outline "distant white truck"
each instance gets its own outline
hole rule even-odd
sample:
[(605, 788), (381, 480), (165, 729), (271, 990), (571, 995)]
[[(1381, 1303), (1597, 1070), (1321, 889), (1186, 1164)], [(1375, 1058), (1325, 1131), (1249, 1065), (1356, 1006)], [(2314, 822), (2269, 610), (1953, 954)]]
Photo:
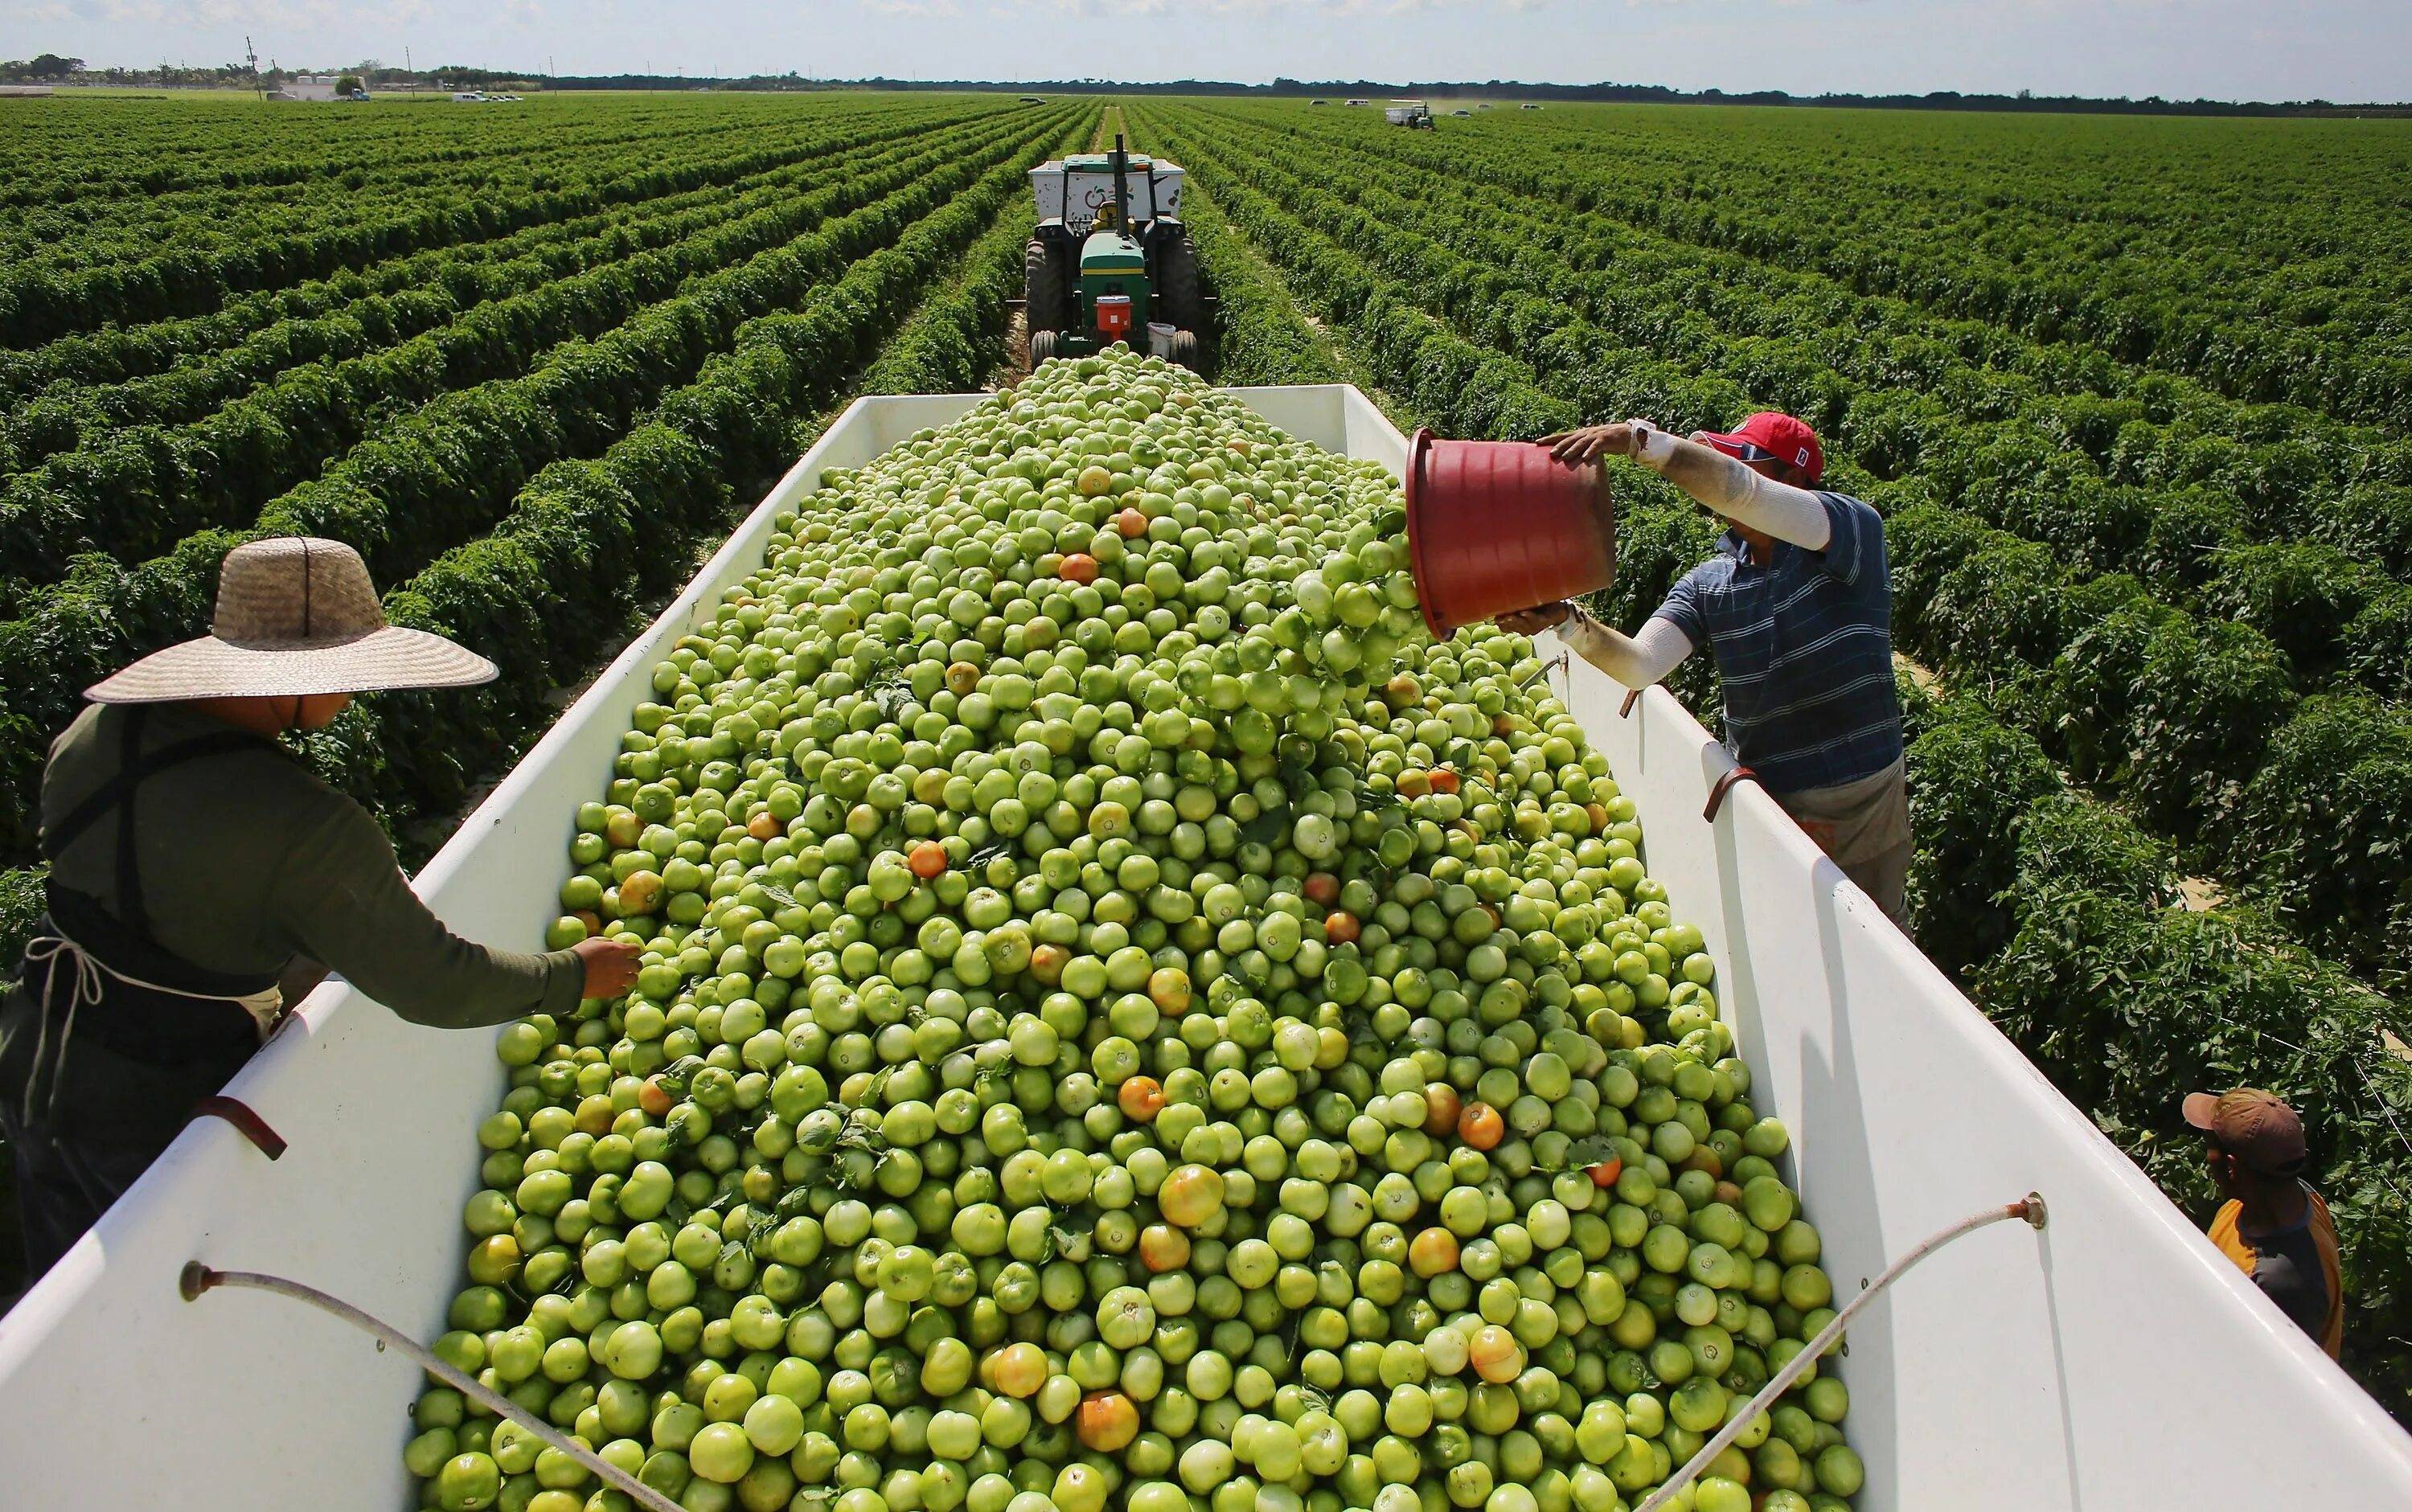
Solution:
[(1420, 100), (1394, 100), (1384, 110), (1386, 123), (1414, 129), (1435, 129), (1435, 123), (1428, 104)]

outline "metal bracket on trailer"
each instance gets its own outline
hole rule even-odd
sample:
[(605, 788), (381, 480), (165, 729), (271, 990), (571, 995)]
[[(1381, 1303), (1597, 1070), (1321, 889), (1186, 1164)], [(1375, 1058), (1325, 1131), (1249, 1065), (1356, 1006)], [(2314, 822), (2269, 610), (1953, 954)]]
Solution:
[(1759, 780), (1756, 773), (1746, 766), (1738, 766), (1723, 773), (1713, 785), (1702, 815), (1703, 820), (1713, 824), (1731, 788), (1740, 781), (1746, 780), (1756, 783)]
[(240, 1100), (220, 1094), (202, 1098), (194, 1108), (192, 1118), (216, 1117), (229, 1123), (272, 1161), (279, 1159), (289, 1145), (257, 1112)]

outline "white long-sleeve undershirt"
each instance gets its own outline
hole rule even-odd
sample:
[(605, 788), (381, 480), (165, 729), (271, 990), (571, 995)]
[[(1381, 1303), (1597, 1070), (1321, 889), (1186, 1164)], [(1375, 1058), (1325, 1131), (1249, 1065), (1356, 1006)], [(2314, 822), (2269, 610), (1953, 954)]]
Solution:
[(1746, 464), (1711, 447), (1635, 423), (1640, 443), (1634, 459), (1665, 477), (1699, 503), (1738, 524), (1808, 550), (1823, 550), (1831, 539), (1831, 524), (1825, 505), (1816, 493), (1763, 476)]
[(1568, 648), (1626, 687), (1639, 689), (1658, 682), (1674, 669), (1695, 648), (1686, 634), (1670, 620), (1654, 617), (1630, 638), (1575, 609), (1556, 632)]

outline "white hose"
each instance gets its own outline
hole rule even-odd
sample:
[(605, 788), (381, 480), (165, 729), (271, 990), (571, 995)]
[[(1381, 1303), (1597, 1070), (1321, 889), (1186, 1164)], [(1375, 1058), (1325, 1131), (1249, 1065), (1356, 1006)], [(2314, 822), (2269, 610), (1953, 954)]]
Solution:
[(212, 1270), (197, 1261), (186, 1264), (180, 1277), (180, 1289), (188, 1302), (217, 1286), (233, 1286), (257, 1289), (309, 1303), (349, 1323), (404, 1354), (429, 1373), (501, 1417), (507, 1418), (573, 1459), (650, 1512), (684, 1512), (678, 1503), (600, 1458), (592, 1448), (495, 1392), (391, 1326), (327, 1293), (300, 1283), (262, 1273)]
[(1936, 1232), (1910, 1249), (1837, 1313), (1836, 1316), (1764, 1386), (1743, 1409), (1731, 1415), (1730, 1421), (1638, 1508), (1636, 1512), (1661, 1512), (1684, 1488), (1690, 1484), (1839, 1339), (1852, 1316), (1904, 1273), (1935, 1250), (1970, 1232), (2008, 1219), (2022, 1219), (2037, 1229), (2044, 1227), (2047, 1212), (2041, 1196), (2032, 1193), (2022, 1201), (1983, 1209)]

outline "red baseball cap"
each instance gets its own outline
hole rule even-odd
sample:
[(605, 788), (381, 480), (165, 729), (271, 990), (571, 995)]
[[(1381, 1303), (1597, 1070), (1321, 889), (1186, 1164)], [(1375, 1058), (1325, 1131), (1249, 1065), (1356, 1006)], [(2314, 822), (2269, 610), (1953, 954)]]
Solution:
[(1743, 461), (1772, 460), (1803, 468), (1812, 485), (1821, 478), (1823, 468), (1822, 448), (1813, 429), (1799, 418), (1778, 412), (1762, 412), (1752, 415), (1732, 433), (1704, 433), (1702, 440)]

